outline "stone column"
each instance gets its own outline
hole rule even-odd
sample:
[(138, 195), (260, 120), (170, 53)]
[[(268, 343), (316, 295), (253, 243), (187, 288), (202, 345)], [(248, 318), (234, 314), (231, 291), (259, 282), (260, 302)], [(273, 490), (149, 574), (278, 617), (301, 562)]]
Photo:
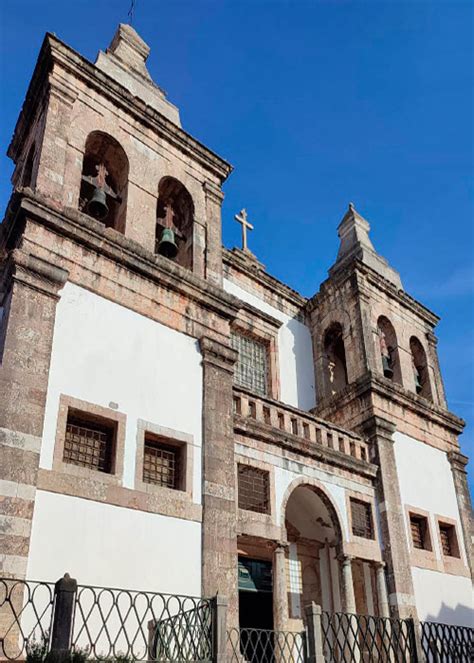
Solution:
[(387, 582), (389, 594), (389, 604), (392, 616), (403, 618), (416, 616), (416, 608), (411, 570), (407, 537), (404, 522), (404, 511), (400, 493), (392, 436), (395, 431), (395, 426), (390, 422), (374, 415), (364, 423), (364, 432), (372, 446), (372, 452), (375, 457), (374, 462), (379, 465), (379, 469), (376, 486), (377, 499), (379, 511), (384, 557), (387, 567)]
[(202, 592), (205, 597), (211, 597), (217, 594), (228, 597), (228, 627), (238, 626), (237, 553), (234, 444), (233, 429), (233, 372), (237, 353), (230, 347), (208, 337), (202, 337), (200, 341), (203, 365), (203, 413), (202, 488), (203, 513), (202, 530)]
[(289, 616), (288, 601), (288, 592), (286, 566), (286, 556), (287, 544), (280, 542), (276, 545), (273, 556), (273, 603), (274, 625), (274, 630), (285, 630)]
[(210, 181), (206, 181), (203, 186), (205, 195), (206, 205), (206, 218), (207, 222), (205, 262), (205, 278), (218, 285), (222, 285), (222, 249), (221, 208), (224, 197), (223, 193), (217, 185)]
[(379, 611), (379, 617), (390, 618), (390, 613), (388, 601), (387, 589), (385, 575), (385, 563), (376, 563), (376, 579), (378, 599)]
[(467, 476), (466, 467), (469, 459), (459, 451), (452, 451), (448, 453), (448, 457), (451, 467), (460, 517), (463, 534), (465, 552), (472, 576), (474, 572), (474, 550), (471, 544), (472, 528), (472, 512), (471, 499)]
[(347, 555), (342, 555), (340, 559), (342, 566), (342, 580), (343, 602), (343, 610), (347, 613), (356, 613), (356, 605), (352, 569), (352, 557)]
[(0, 479), (0, 575), (21, 578), (25, 577), (29, 550), (45, 406), (58, 291), (66, 283), (67, 272), (16, 248), (10, 255), (4, 267), (0, 287), (3, 296), (4, 314), (3, 351), (0, 357)]

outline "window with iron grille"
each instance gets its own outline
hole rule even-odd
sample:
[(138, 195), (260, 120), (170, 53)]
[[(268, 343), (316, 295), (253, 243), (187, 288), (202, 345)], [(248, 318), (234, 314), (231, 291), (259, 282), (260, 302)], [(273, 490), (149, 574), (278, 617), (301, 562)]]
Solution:
[(248, 336), (233, 332), (231, 335), (231, 342), (232, 348), (238, 352), (238, 356), (235, 368), (234, 377), (234, 381), (236, 385), (262, 395), (267, 395), (268, 379), (268, 354), (266, 344), (255, 340)]
[(371, 505), (368, 503), (352, 498), (350, 500), (351, 507), (352, 529), (353, 535), (369, 539), (374, 539), (374, 534)]
[(455, 529), (453, 525), (443, 523), (439, 523), (440, 538), (441, 542), (442, 552), (444, 556), (459, 557), (459, 555), (456, 538)]
[(425, 517), (412, 514), (410, 514), (410, 526), (412, 539), (414, 548), (424, 550), (429, 550), (430, 548), (428, 543), (427, 530), (427, 520)]
[(270, 513), (269, 484), (269, 472), (254, 467), (239, 464), (238, 469), (238, 494), (239, 508), (267, 514)]
[(143, 482), (174, 489), (180, 489), (180, 482), (181, 448), (178, 446), (170, 445), (149, 437), (145, 437), (144, 448), (143, 471)]
[(76, 416), (69, 414), (67, 420), (63, 456), (64, 462), (106, 473), (112, 473), (112, 461), (115, 432), (114, 426), (99, 422), (93, 417), (89, 418), (85, 415)]

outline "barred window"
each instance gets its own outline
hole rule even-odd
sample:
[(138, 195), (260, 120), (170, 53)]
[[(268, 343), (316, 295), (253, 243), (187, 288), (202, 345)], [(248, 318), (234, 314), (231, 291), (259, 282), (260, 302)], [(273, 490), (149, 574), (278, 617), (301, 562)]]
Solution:
[(67, 420), (63, 456), (64, 462), (106, 473), (112, 473), (112, 461), (115, 433), (115, 428), (113, 424), (98, 422), (94, 417), (80, 416), (69, 414)]
[(153, 438), (146, 436), (144, 444), (143, 477), (143, 482), (174, 489), (180, 489), (181, 451), (180, 447), (163, 443)]
[(269, 472), (246, 465), (238, 464), (238, 496), (239, 508), (266, 514), (270, 513), (269, 484)]
[(459, 552), (457, 544), (455, 529), (453, 525), (443, 523), (439, 523), (440, 538), (441, 542), (442, 552), (444, 556), (459, 557)]
[(352, 525), (352, 531), (353, 535), (369, 539), (374, 539), (374, 532), (371, 506), (370, 504), (356, 499), (350, 498)]
[(410, 526), (412, 539), (414, 548), (424, 550), (429, 550), (430, 548), (427, 533), (427, 519), (423, 516), (415, 515), (410, 513)]
[(231, 335), (231, 345), (238, 353), (234, 376), (234, 380), (236, 385), (244, 388), (264, 396), (267, 395), (268, 379), (268, 355), (266, 345), (247, 336), (233, 332)]

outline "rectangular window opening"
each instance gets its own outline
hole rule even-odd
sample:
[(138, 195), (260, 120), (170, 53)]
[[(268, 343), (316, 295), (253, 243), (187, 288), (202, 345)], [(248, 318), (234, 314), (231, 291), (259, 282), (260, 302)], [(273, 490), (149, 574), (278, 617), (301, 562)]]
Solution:
[(238, 498), (239, 508), (266, 514), (270, 513), (269, 476), (268, 472), (255, 467), (239, 464), (238, 467)]
[(67, 419), (63, 455), (63, 462), (105, 473), (113, 473), (113, 467), (116, 431), (116, 424), (91, 414), (69, 410)]
[(268, 352), (267, 345), (248, 336), (235, 332), (231, 332), (231, 345), (233, 349), (237, 351), (238, 355), (234, 373), (234, 381), (237, 386), (244, 388), (263, 396), (266, 396), (268, 391)]
[(369, 539), (374, 539), (374, 533), (371, 504), (357, 499), (351, 498), (350, 500), (352, 523), (352, 531), (353, 535)]
[(143, 482), (176, 490), (182, 489), (181, 483), (182, 465), (182, 446), (168, 443), (145, 434), (144, 448), (143, 469)]
[(422, 550), (430, 550), (431, 548), (429, 544), (427, 517), (414, 514), (410, 514), (410, 526), (412, 539), (414, 548)]
[(460, 557), (457, 542), (455, 528), (454, 526), (449, 524), (443, 523), (439, 523), (440, 540), (441, 542), (442, 552), (444, 556), (453, 557)]

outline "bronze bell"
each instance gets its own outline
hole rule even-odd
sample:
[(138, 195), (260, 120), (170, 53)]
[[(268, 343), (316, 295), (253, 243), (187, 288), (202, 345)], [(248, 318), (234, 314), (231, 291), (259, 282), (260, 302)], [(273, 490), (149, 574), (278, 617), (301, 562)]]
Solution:
[(106, 194), (103, 188), (95, 187), (93, 194), (87, 206), (87, 210), (90, 216), (91, 216), (98, 220), (103, 220), (107, 215), (109, 211), (108, 207), (106, 203)]
[(393, 374), (394, 374), (389, 357), (385, 355), (382, 355), (383, 372), (384, 376), (390, 379), (393, 378)]
[(164, 228), (162, 232), (161, 238), (158, 247), (158, 253), (170, 259), (174, 259), (178, 252), (178, 247), (175, 241), (174, 231), (169, 228)]

